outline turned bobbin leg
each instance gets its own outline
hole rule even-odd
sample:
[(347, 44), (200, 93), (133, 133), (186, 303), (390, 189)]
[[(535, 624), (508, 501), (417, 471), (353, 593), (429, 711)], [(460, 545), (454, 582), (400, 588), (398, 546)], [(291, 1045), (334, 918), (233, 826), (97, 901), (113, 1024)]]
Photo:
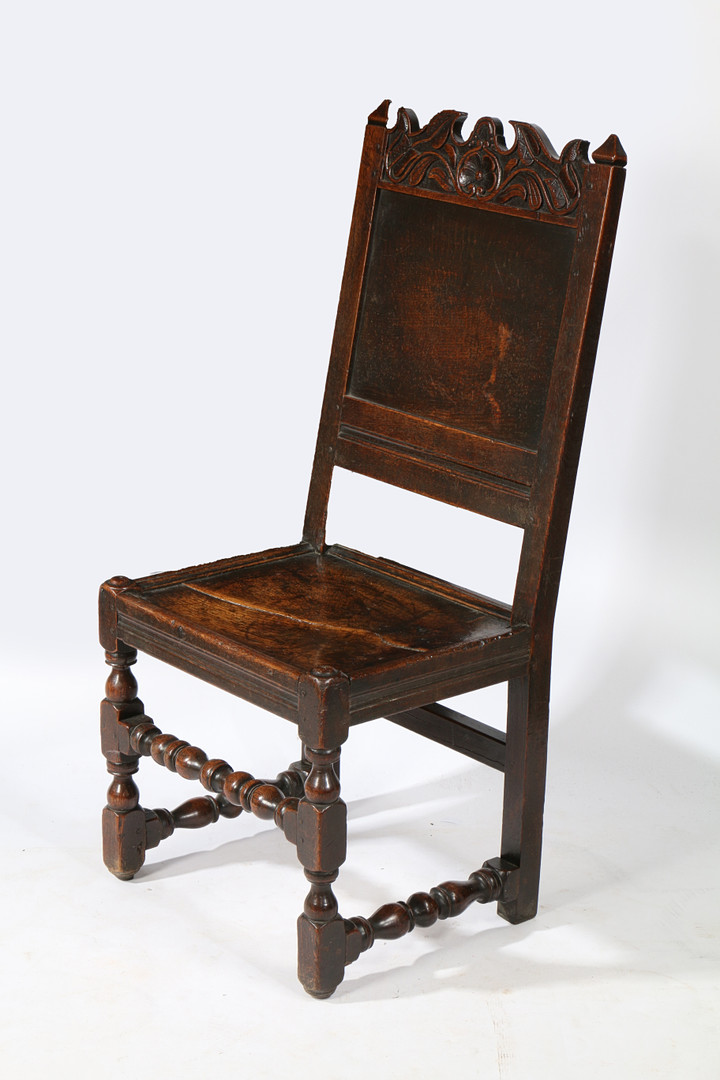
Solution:
[(346, 856), (346, 807), (340, 796), (339, 770), (340, 746), (348, 736), (348, 680), (334, 671), (318, 670), (300, 683), (300, 734), (305, 746), (305, 756), (311, 766), (298, 809), (297, 832), (297, 853), (310, 886), (298, 924), (298, 976), (308, 994), (320, 998), (329, 997), (343, 979), (346, 956), (346, 930), (332, 887)]
[(508, 684), (507, 748), (501, 850), (503, 859), (519, 868), (514, 880), (514, 898), (498, 903), (498, 913), (512, 923), (519, 923), (534, 917), (538, 907), (547, 753), (550, 682), (550, 663), (535, 661), (527, 674), (511, 679)]
[(103, 854), (105, 865), (114, 875), (123, 880), (131, 879), (144, 862), (146, 838), (145, 813), (139, 805), (139, 793), (133, 777), (138, 767), (139, 756), (132, 748), (129, 741), (130, 721), (143, 713), (143, 704), (137, 697), (137, 683), (130, 667), (136, 662), (137, 651), (118, 642), (117, 652), (106, 652), (106, 661), (112, 669), (106, 683), (106, 696), (101, 705), (101, 728), (102, 750), (107, 762), (108, 771), (113, 777), (107, 796), (107, 805), (103, 812)]

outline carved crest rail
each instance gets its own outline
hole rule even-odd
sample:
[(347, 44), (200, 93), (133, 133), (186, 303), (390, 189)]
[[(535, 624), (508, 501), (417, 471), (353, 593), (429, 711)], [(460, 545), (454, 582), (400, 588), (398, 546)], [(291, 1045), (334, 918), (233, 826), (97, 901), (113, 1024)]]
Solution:
[(462, 196), (485, 203), (494, 203), (561, 218), (572, 218), (579, 204), (584, 169), (588, 164), (588, 141), (578, 139), (570, 141), (558, 156), (541, 128), (528, 123), (512, 122), (516, 139), (511, 147), (506, 146), (501, 121), (490, 117), (479, 118), (466, 141), (461, 138), (461, 129), (468, 114), (452, 110), (441, 111), (420, 129), (415, 113), (401, 107), (394, 128), (389, 131), (382, 176), (383, 181), (393, 185)]

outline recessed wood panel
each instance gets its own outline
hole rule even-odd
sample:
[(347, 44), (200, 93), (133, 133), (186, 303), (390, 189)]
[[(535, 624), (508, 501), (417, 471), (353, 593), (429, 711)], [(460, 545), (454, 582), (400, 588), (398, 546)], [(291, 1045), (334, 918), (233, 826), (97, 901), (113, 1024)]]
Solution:
[(561, 320), (576, 230), (528, 219), (382, 189), (378, 197), (348, 387), (351, 396), (530, 450), (537, 450), (554, 352)]

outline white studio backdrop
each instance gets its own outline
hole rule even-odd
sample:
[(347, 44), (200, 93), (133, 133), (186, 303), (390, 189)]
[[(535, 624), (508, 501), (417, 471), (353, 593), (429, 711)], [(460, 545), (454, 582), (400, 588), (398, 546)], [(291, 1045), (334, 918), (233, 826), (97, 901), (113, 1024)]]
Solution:
[[(96, 587), (111, 574), (143, 574), (296, 541), (300, 534), (366, 117), (385, 96), (416, 111), (422, 124), (443, 107), (467, 110), (466, 133), (479, 115), (515, 119), (540, 123), (558, 151), (572, 138), (588, 138), (592, 149), (617, 132), (628, 154), (628, 174), (569, 538), (556, 630), (553, 725), (580, 715), (628, 717), (627, 746), (658, 738), (691, 761), (715, 762), (718, 748), (718, 371), (716, 319), (720, 226), (714, 182), (720, 171), (717, 4), (627, 2), (441, 6), (424, 2), (292, 3), (8, 1), (0, 10), (0, 170), (4, 485), (2, 663), (9, 713), (3, 728), (14, 752), (27, 746), (29, 724), (48, 707), (73, 719), (74, 739), (93, 743), (104, 670), (96, 635)], [(512, 530), (337, 471), (329, 536), (509, 599), (518, 541)], [(71, 770), (73, 749), (48, 725), (38, 766), (55, 759)], [(698, 814), (717, 813), (717, 779), (699, 795)], [(168, 673), (162, 687), (182, 702), (185, 677)], [(595, 752), (589, 723), (576, 753)], [(235, 705), (214, 698), (220, 724)], [(141, 664), (140, 689), (154, 711)], [(13, 812), (2, 843), (12, 846)]]
[[(597, 147), (612, 130), (620, 134), (629, 155), (628, 178), (569, 547), (569, 573), (602, 580), (600, 603), (642, 589), (632, 604), (695, 603), (718, 518), (711, 477), (717, 457), (717, 373), (713, 345), (718, 216), (709, 202), (716, 162), (717, 81), (711, 61), (715, 6), (687, 5), (680, 20), (669, 5), (609, 4), (591, 14), (570, 4), (554, 7), (551, 29), (538, 5), (516, 4), (508, 17), (468, 4), (456, 17), (425, 4), (275, 5), (272, 11), (239, 3), (27, 3), (5, 6), (2, 45), (4, 188), (3, 281), (5, 379), (6, 557), (15, 569), (5, 584), (8, 646), (35, 651), (36, 607), (31, 594), (72, 583), (72, 602), (64, 602), (63, 644), (76, 661), (85, 647), (96, 583), (113, 572), (138, 574), (296, 539), (300, 529), (366, 115), (385, 95), (414, 108), (423, 122), (445, 106), (468, 110), (468, 127), (482, 113), (517, 118), (541, 123), (557, 148), (578, 135)], [(458, 575), (477, 565), (479, 548), (460, 541)], [(402, 527), (407, 516), (382, 513), (382, 537)]]

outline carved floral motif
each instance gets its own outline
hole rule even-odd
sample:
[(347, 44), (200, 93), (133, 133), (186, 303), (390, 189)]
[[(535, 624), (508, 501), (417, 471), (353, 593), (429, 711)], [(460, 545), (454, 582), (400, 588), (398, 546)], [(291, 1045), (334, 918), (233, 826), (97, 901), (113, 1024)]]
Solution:
[(530, 124), (513, 122), (515, 141), (512, 147), (506, 148), (501, 121), (487, 117), (478, 120), (467, 141), (461, 139), (461, 128), (467, 114), (449, 110), (437, 114), (421, 129), (412, 110), (400, 109), (395, 127), (389, 131), (382, 179), (394, 184), (462, 195), (475, 199), (517, 206), (533, 211), (565, 216), (574, 214), (579, 201), (584, 167), (588, 164), (588, 142), (576, 139), (566, 145), (559, 158), (542, 130)]

